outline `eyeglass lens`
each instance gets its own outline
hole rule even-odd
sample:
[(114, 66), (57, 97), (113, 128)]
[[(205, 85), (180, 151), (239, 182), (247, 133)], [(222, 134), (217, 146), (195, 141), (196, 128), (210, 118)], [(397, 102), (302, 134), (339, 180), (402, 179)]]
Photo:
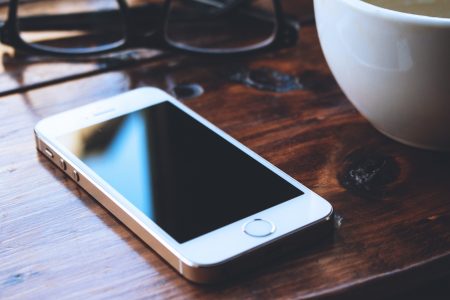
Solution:
[(117, 1), (111, 0), (21, 0), (18, 7), (18, 25), (20, 36), (25, 42), (35, 47), (52, 51), (79, 50), (97, 51), (100, 48), (112, 46), (124, 40), (125, 29), (123, 16)]
[(274, 39), (276, 32), (276, 18), (274, 5), (272, 0), (203, 0), (199, 1), (179, 0), (172, 0), (165, 28), (166, 39), (171, 43), (183, 47), (187, 47), (193, 49), (202, 49), (208, 51), (229, 51), (255, 47), (270, 42)]

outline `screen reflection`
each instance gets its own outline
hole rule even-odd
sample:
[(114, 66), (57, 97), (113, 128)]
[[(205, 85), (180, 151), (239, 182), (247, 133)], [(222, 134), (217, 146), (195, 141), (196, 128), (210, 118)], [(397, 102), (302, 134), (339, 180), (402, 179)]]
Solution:
[(59, 138), (60, 142), (79, 158), (104, 180), (176, 240), (182, 243), (248, 216), (303, 194), (302, 192), (253, 159), (169, 102), (164, 102), (159, 104), (73, 132)]

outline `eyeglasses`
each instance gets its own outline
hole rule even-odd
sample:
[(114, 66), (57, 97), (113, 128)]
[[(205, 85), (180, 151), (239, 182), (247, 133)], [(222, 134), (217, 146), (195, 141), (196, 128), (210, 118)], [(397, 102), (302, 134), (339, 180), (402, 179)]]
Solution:
[(275, 47), (284, 47), (294, 45), (297, 41), (299, 26), (297, 22), (284, 16), (279, 0), (165, 0), (162, 6), (150, 3), (136, 7), (129, 7), (124, 0), (10, 0), (7, 20), (3, 25), (0, 32), (0, 41), (20, 51), (47, 55), (72, 56), (99, 54), (131, 47), (151, 47), (162, 49), (170, 47), (196, 53), (213, 54), (232, 54), (248, 52)]

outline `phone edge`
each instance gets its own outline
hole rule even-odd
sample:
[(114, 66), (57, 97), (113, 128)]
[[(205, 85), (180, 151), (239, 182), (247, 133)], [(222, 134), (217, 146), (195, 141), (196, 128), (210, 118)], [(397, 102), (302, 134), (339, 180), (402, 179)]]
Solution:
[[(185, 262), (163, 244), (149, 231), (132, 217), (124, 211), (101, 190), (92, 182), (80, 174), (78, 170), (57, 153), (58, 151), (41, 139), (37, 132), (34, 131), (37, 150), (80, 187), (84, 190), (139, 238), (181, 275), (190, 281), (202, 284), (209, 284), (219, 282), (226, 278), (230, 278), (246, 269), (252, 269), (260, 264), (269, 260), (274, 256), (278, 256), (283, 253), (287, 252), (303, 242), (310, 242), (324, 236), (328, 233), (332, 232), (334, 211), (332, 209), (330, 214), (325, 217), (278, 238), (240, 255), (229, 259), (220, 263), (209, 266), (200, 266), (190, 265)], [(58, 163), (61, 159), (65, 160), (65, 168)], [(50, 150), (54, 157), (49, 157), (45, 150)], [(78, 177), (74, 179), (73, 170), (77, 171)], [(280, 250), (275, 252), (277, 246), (281, 246)]]

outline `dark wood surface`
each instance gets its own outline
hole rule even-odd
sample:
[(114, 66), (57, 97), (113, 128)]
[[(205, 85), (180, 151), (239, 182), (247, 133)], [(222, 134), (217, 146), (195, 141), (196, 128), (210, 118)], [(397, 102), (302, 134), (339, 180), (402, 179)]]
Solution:
[[(128, 299), (151, 298), (310, 298), (318, 297), (393, 298), (448, 298), (450, 278), (450, 155), (420, 150), (401, 145), (381, 135), (355, 110), (334, 81), (321, 52), (314, 24), (306, 22), (301, 32), (301, 41), (298, 47), (243, 57), (217, 58), (139, 50), (139, 56), (120, 57), (111, 65), (95, 62), (71, 62), (40, 60), (30, 57), (10, 57), (3, 48), (3, 71), (0, 75), (0, 91), (6, 95), (0, 99), (0, 299), (82, 299), (113, 298)], [(156, 86), (171, 92), (177, 84), (195, 84), (202, 86), (205, 92), (198, 97), (182, 100), (187, 105), (246, 145), (331, 202), (338, 216), (334, 235), (320, 243), (304, 246), (301, 250), (221, 285), (203, 286), (192, 284), (183, 279), (142, 242), (95, 201), (35, 150), (33, 128), (39, 120), (56, 113), (141, 86)], [(312, 16), (311, 1), (299, 1), (289, 5), (289, 11), (301, 16)], [(46, 87), (36, 88), (36, 82)], [(291, 91), (274, 92), (285, 88)]]

